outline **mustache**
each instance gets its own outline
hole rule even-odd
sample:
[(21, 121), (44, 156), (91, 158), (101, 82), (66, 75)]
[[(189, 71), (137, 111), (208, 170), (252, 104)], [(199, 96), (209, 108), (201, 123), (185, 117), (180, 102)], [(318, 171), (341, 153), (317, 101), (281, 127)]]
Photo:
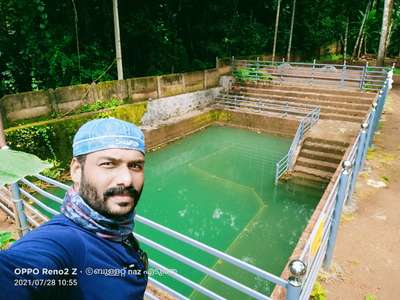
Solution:
[(138, 192), (134, 187), (131, 186), (129, 187), (120, 186), (116, 186), (118, 187), (112, 187), (106, 190), (103, 194), (104, 200), (105, 200), (110, 197), (115, 196), (129, 196), (135, 200), (137, 201), (140, 194), (139, 190)]

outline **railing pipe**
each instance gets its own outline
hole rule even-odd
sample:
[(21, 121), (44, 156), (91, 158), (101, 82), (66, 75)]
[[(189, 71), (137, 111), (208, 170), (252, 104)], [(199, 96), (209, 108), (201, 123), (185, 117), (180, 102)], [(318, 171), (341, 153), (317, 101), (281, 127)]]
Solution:
[(40, 188), (31, 182), (23, 178), (20, 181), (28, 186), (38, 193), (45, 197), (58, 203), (61, 204), (63, 203), (63, 199), (60, 198)]
[(211, 277), (244, 293), (248, 295), (257, 299), (262, 299), (264, 300), (269, 298), (262, 294), (234, 280), (211, 269), (200, 264), (195, 261), (184, 256), (151, 240), (143, 236), (136, 233), (135, 235), (138, 240), (151, 247), (189, 266), (206, 274)]
[(17, 183), (13, 183), (12, 185), (11, 183), (12, 200), (14, 204), (15, 208), (15, 214), (19, 227), (20, 225), (19, 232), (20, 237), (24, 235), (29, 232), (29, 227), (27, 217), (25, 213), (23, 202), (21, 198), (19, 188)]
[(192, 281), (172, 270), (171, 270), (156, 262), (151, 259), (149, 259), (149, 265), (161, 271), (166, 272), (169, 276), (178, 281), (179, 281), (188, 286), (208, 297), (212, 299), (222, 300), (226, 300), (226, 299), (215, 293)]
[(362, 163), (362, 159), (364, 151), (366, 137), (367, 135), (368, 123), (363, 123), (361, 126), (360, 138), (358, 142), (357, 152), (354, 163), (350, 187), (349, 190), (346, 201), (346, 205), (353, 205), (353, 192), (355, 188), (357, 176), (358, 176)]
[(158, 224), (142, 216), (137, 215), (135, 219), (139, 222), (157, 230), (177, 239), (195, 247), (204, 251), (208, 253), (232, 264), (240, 268), (281, 286), (286, 286), (287, 282), (281, 278), (277, 276), (267, 272), (247, 263), (216, 249), (202, 243), (175, 231), (160, 224)]
[(328, 244), (326, 253), (324, 261), (324, 266), (329, 268), (333, 256), (333, 252), (335, 245), (340, 222), (341, 215), (345, 198), (346, 198), (346, 192), (350, 170), (352, 165), (350, 161), (347, 160), (343, 162), (342, 168), (343, 168), (340, 176), (340, 180), (338, 190), (334, 212)]

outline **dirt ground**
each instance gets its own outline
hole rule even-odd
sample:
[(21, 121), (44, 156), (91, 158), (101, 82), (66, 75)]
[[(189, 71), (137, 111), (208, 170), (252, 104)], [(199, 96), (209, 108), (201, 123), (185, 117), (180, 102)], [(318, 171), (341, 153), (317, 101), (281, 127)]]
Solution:
[(400, 162), (399, 158), (400, 154), (400, 87), (395, 88), (391, 91), (379, 129), (375, 137), (373, 151), (369, 150), (368, 158), (363, 171), (358, 179), (354, 199), (355, 205), (347, 209), (347, 213), (343, 216), (334, 253), (332, 268), (327, 272), (321, 272), (320, 281), (326, 292), (328, 300), (348, 299), (352, 300), (393, 299), (400, 299)]
[[(321, 272), (319, 280), (326, 291), (327, 300), (346, 299), (353, 300), (367, 300), (400, 299), (400, 162), (398, 158), (400, 154), (400, 87), (392, 90), (382, 118), (382, 123), (375, 137), (373, 151), (369, 151), (368, 158), (364, 170), (358, 180), (354, 199), (355, 205), (350, 208), (342, 218), (331, 270)], [(15, 227), (1, 210), (0, 213), (0, 231), (15, 231)], [(379, 185), (385, 184), (385, 187), (373, 187)]]

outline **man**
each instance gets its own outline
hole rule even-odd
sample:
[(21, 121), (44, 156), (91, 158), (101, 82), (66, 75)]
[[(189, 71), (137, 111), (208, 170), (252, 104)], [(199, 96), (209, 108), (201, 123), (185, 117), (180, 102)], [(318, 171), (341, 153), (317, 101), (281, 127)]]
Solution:
[(78, 130), (73, 141), (73, 157), (70, 168), (73, 185), (65, 196), (60, 215), (32, 231), (16, 242), (8, 250), (0, 252), (0, 299), (142, 299), (147, 283), (147, 256), (140, 248), (132, 233), (134, 223), (135, 209), (142, 191), (144, 180), (144, 157), (145, 151), (144, 136), (140, 129), (130, 123), (116, 119), (110, 118), (89, 121)]

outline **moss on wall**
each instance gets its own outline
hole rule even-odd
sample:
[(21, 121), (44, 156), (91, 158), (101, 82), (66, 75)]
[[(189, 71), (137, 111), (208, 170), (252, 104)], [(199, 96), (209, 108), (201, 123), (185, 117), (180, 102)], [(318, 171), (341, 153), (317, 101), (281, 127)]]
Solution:
[(13, 149), (23, 151), (34, 154), (45, 160), (51, 159), (60, 161), (62, 167), (67, 166), (72, 156), (72, 143), (73, 137), (80, 126), (86, 122), (93, 119), (100, 118), (114, 117), (138, 124), (146, 111), (147, 105), (146, 101), (138, 103), (119, 106), (112, 109), (104, 110), (97, 112), (84, 113), (65, 118), (39, 122), (27, 125), (10, 128), (5, 130), (7, 143)]

